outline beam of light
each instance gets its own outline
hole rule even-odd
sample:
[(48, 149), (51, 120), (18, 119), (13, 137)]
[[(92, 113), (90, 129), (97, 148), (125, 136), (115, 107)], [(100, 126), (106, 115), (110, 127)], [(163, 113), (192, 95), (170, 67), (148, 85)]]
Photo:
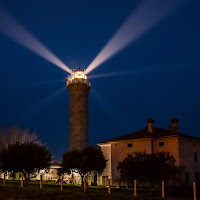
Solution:
[(8, 37), (12, 40), (43, 58), (62, 69), (67, 72), (71, 74), (71, 70), (61, 61), (51, 52), (35, 37), (29, 32), (18, 22), (9, 15), (6, 11), (1, 8), (0, 9), (0, 32), (4, 34), (4, 35)]
[(101, 51), (87, 68), (85, 73), (87, 74), (119, 52), (143, 35), (145, 32), (154, 26), (158, 23), (173, 11), (174, 11), (181, 2), (181, 0), (144, 0), (136, 9), (127, 19), (122, 25)]
[(25, 120), (31, 116), (33, 116), (41, 112), (42, 108), (43, 109), (55, 101), (58, 97), (59, 96), (65, 91), (66, 91), (66, 86), (65, 86), (61, 88), (60, 88), (51, 95), (48, 96), (42, 99), (38, 102), (34, 104), (28, 109), (19, 115), (18, 119)]
[(66, 79), (62, 79), (60, 80), (50, 80), (42, 81), (31, 83), (30, 82), (30, 86), (39, 86), (48, 84), (61, 83), (61, 82), (65, 83), (66, 81)]
[[(111, 110), (112, 109), (116, 106), (112, 103), (114, 102), (106, 96), (101, 94), (100, 92), (93, 88), (91, 88), (90, 94), (93, 99), (93, 102), (97, 104), (99, 109), (101, 109), (97, 112), (101, 112), (103, 114), (103, 118), (105, 122), (105, 123), (109, 122), (109, 128), (115, 131), (116, 131), (120, 128), (116, 123), (116, 122), (113, 117), (113, 114)], [(91, 115), (96, 115), (96, 112), (92, 112)], [(96, 118), (91, 116), (91, 120), (92, 120)], [(116, 108), (113, 110), (117, 110), (117, 108)]]
[(103, 73), (99, 74), (91, 75), (88, 76), (88, 79), (105, 78), (117, 76), (127, 75), (131, 75), (132, 76), (134, 74), (145, 72), (152, 71), (152, 68), (148, 67), (144, 67), (140, 69), (127, 70), (121, 71), (112, 72), (108, 73)]
[(106, 73), (97, 74), (93, 75), (89, 75), (88, 78), (89, 79), (103, 78), (107, 78), (111, 77), (120, 76), (124, 75), (129, 76), (137, 75), (139, 73), (166, 73), (167, 71), (171, 72), (170, 71), (174, 72), (184, 70), (188, 70), (188, 67), (191, 71), (191, 67), (192, 65), (195, 70), (195, 66), (199, 66), (200, 62), (196, 62), (189, 60), (191, 61), (185, 62), (187, 61), (181, 62), (170, 63), (164, 64), (157, 64), (146, 66), (141, 66), (137, 68), (129, 70), (118, 71)]
[(15, 86), (15, 87), (20, 88), (26, 88), (33, 87), (37, 87), (50, 84), (64, 83), (65, 84), (66, 83), (66, 79), (61, 79), (63, 80), (54, 80), (40, 81), (27, 83), (24, 85), (19, 86)]
[(66, 79), (61, 79), (63, 80), (51, 80), (43, 81), (29, 82), (18, 84), (12, 85), (14, 84), (9, 82), (7, 85), (7, 83), (2, 86), (0, 86), (2, 88), (23, 88), (38, 87), (43, 86), (51, 84), (56, 84), (56, 85), (61, 83), (65, 84), (66, 83)]
[(103, 73), (99, 74), (91, 75), (88, 76), (88, 79), (102, 78), (110, 77), (118, 75), (122, 75), (120, 73), (122, 72), (111, 72), (109, 73)]

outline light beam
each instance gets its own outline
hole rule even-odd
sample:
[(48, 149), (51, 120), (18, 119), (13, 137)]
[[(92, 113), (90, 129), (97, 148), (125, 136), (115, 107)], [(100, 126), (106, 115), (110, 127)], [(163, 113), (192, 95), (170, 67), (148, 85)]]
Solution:
[(167, 71), (170, 72), (170, 71), (174, 72), (182, 70), (187, 70), (189, 65), (190, 67), (194, 65), (199, 66), (197, 65), (200, 65), (195, 62), (194, 64), (192, 60), (191, 60), (187, 62), (186, 61), (182, 62), (168, 63), (155, 64), (147, 66), (137, 66), (137, 68), (120, 71), (111, 72), (107, 73), (102, 73), (88, 76), (88, 79), (105, 78), (111, 77), (120, 76), (124, 75), (129, 76), (137, 75), (139, 73), (166, 73)]
[(103, 73), (99, 74), (91, 75), (88, 76), (88, 79), (102, 78), (110, 77), (118, 75), (121, 75), (121, 72), (111, 72), (109, 73)]
[(56, 85), (54, 84), (58, 85), (56, 84), (61, 83), (63, 82), (64, 86), (66, 82), (66, 79), (61, 79), (63, 80), (50, 80), (42, 81), (30, 82), (26, 82), (26, 84), (22, 83), (16, 84), (13, 85), (13, 83), (9, 81), (10, 82), (6, 82), (2, 88), (24, 88), (39, 87), (44, 86), (49, 84), (53, 84)]
[(121, 51), (126, 47), (136, 40), (140, 37), (148, 30), (154, 26), (158, 23), (168, 15), (180, 4), (181, 0), (144, 0), (134, 11), (121, 26), (118, 30), (105, 46), (92, 62), (87, 68), (85, 73), (87, 74), (109, 59), (113, 56)]
[[(103, 119), (105, 122), (105, 123), (109, 122), (109, 128), (118, 130), (120, 128), (116, 123), (116, 121), (114, 121), (113, 114), (111, 114), (110, 109), (116, 106), (112, 103), (114, 102), (106, 96), (102, 95), (100, 92), (93, 88), (92, 87), (91, 92), (92, 98), (94, 98), (93, 102), (97, 104), (100, 109), (98, 112), (101, 112), (103, 115)], [(117, 108), (113, 109), (116, 110), (117, 110)], [(92, 120), (94, 118), (93, 116)], [(95, 114), (94, 112), (93, 114)]]
[(104, 78), (116, 76), (128, 75), (129, 77), (129, 75), (133, 76), (133, 74), (135, 74), (145, 72), (151, 71), (153, 70), (149, 67), (145, 67), (145, 68), (138, 69), (126, 70), (113, 72), (105, 73), (97, 74), (93, 75), (89, 75), (88, 78), (89, 79)]
[(27, 85), (17, 86), (20, 87), (26, 88), (31, 87), (38, 87), (50, 84), (54, 84), (54, 85), (58, 83), (62, 83), (61, 82), (65, 83), (67, 81), (64, 79), (60, 80), (49, 80), (43, 81), (33, 82), (29, 82), (25, 84)]
[(28, 109), (22, 113), (19, 114), (21, 115), (16, 118), (21, 119), (25, 120), (31, 116), (33, 116), (41, 112), (41, 110), (48, 106), (50, 104), (54, 102), (58, 97), (59, 96), (65, 91), (66, 91), (66, 86), (65, 86), (61, 88), (60, 88), (52, 94), (42, 99), (36, 103), (34, 104)]
[(4, 34), (4, 35), (8, 37), (12, 40), (43, 58), (62, 69), (67, 72), (71, 74), (71, 70), (61, 61), (51, 52), (35, 37), (29, 32), (18, 22), (9, 15), (6, 11), (1, 8), (0, 9), (0, 32)]

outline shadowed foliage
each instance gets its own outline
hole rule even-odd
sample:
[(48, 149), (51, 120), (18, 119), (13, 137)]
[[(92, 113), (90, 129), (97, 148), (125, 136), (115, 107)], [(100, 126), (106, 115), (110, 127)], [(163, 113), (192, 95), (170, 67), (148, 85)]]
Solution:
[(27, 185), (29, 179), (30, 173), (34, 172), (36, 170), (47, 168), (51, 165), (50, 164), (52, 156), (45, 145), (43, 145), (36, 143), (31, 142), (29, 143), (25, 143), (21, 144), (17, 142), (16, 144), (12, 144), (8, 145), (8, 147), (1, 150), (0, 153), (0, 162), (2, 171), (4, 172), (8, 171), (9, 172), (22, 172), (24, 175)]
[(106, 164), (107, 160), (105, 159), (103, 154), (101, 150), (92, 146), (89, 146), (82, 150), (77, 150), (77, 149), (67, 152), (64, 153), (62, 159), (62, 171), (70, 173), (71, 171), (79, 173), (81, 177), (83, 184), (83, 179), (86, 174), (94, 171), (100, 174), (101, 174), (106, 166)]
[(143, 152), (135, 152), (133, 157), (129, 157), (125, 158), (123, 162), (119, 162), (118, 165), (117, 170), (119, 170), (121, 176), (121, 180), (123, 181), (127, 181), (129, 183), (133, 183), (133, 179), (137, 180), (142, 183), (148, 183), (151, 187), (154, 185), (160, 185), (162, 180), (163, 181), (168, 182), (173, 181), (174, 183), (180, 181), (180, 176), (184, 169), (182, 166), (178, 166), (177, 167), (175, 158), (168, 152), (160, 152), (152, 154), (147, 154)]

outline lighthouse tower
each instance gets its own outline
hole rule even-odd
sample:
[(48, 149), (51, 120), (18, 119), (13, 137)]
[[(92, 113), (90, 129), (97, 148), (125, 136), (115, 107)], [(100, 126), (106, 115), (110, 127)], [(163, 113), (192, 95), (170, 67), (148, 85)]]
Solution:
[(74, 149), (81, 149), (85, 148), (88, 144), (88, 96), (91, 85), (89, 81), (88, 82), (87, 77), (84, 72), (79, 67), (79, 70), (73, 72), (68, 78), (68, 80), (66, 84), (68, 88), (70, 95), (70, 103), (69, 124), (69, 151), (73, 150)]

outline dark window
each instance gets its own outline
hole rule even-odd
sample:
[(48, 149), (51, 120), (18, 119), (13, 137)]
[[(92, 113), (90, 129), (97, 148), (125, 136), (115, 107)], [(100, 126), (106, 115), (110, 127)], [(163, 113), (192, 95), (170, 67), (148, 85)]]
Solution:
[(132, 147), (132, 143), (127, 145), (129, 146), (127, 147)]
[(159, 153), (159, 157), (163, 160), (165, 160), (165, 154), (163, 153)]
[(94, 173), (94, 182), (96, 185), (97, 181), (97, 173)]
[(129, 158), (133, 157), (132, 154), (128, 154), (127, 157)]
[(200, 173), (196, 172), (195, 171), (196, 183), (199, 183), (199, 174)]
[(185, 182), (187, 186), (189, 183), (189, 173), (187, 171), (185, 174)]
[(164, 142), (159, 142), (159, 146), (164, 146)]
[(194, 153), (194, 162), (197, 162), (197, 153)]

